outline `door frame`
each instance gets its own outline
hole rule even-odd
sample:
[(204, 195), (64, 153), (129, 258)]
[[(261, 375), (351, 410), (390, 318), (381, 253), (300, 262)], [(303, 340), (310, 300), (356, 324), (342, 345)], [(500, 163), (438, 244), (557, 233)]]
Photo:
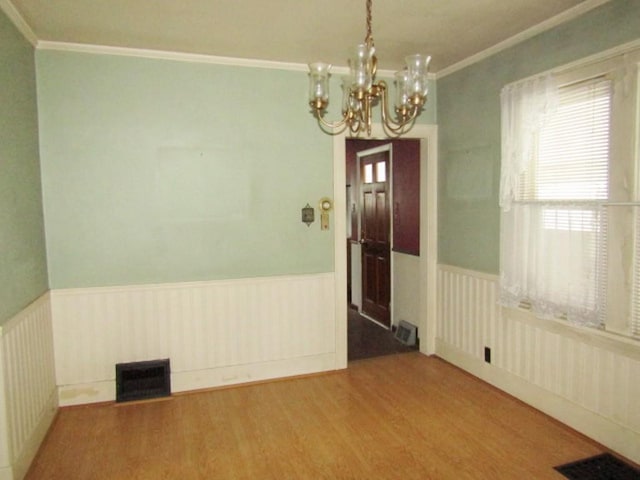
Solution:
[[(437, 214), (438, 185), (437, 125), (427, 125), (417, 124), (403, 138), (420, 140), (420, 246), (419, 269), (419, 313), (418, 326), (420, 334), (420, 352), (426, 355), (435, 355), (437, 324)], [(347, 134), (343, 133), (333, 136), (333, 189), (335, 212), (341, 212), (334, 215), (334, 256), (335, 344), (335, 369), (347, 369), (347, 256), (345, 247), (347, 210), (346, 193), (346, 144)], [(386, 139), (381, 124), (373, 124), (371, 139)]]

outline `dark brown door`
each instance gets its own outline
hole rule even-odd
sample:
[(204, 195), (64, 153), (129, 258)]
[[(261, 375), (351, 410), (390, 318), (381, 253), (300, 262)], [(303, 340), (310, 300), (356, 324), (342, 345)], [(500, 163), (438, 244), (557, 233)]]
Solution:
[(386, 326), (390, 326), (390, 246), (389, 175), (390, 153), (388, 149), (377, 153), (360, 155), (361, 227), (362, 279), (362, 313)]

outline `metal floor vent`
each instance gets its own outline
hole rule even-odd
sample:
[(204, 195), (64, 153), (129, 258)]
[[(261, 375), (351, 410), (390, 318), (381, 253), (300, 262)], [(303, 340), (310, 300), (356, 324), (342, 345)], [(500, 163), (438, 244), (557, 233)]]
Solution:
[(170, 373), (170, 363), (168, 358), (161, 360), (157, 360), (116, 364), (116, 402), (121, 402), (171, 396)]
[(621, 460), (609, 453), (605, 453), (553, 468), (570, 480), (636, 480), (640, 479), (640, 470), (629, 464)]
[(417, 327), (410, 323), (401, 319), (395, 333), (395, 338), (402, 343), (408, 346), (415, 346), (417, 339)]

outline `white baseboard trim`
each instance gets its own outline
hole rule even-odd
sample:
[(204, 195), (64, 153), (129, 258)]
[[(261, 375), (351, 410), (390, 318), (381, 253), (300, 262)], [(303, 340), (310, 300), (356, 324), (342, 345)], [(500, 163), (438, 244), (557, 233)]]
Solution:
[(436, 355), (535, 408), (616, 452), (635, 462), (640, 464), (640, 435), (620, 424), (614, 422), (585, 408), (546, 390), (530, 383), (519, 377), (480, 360), (438, 339), (436, 343)]
[[(191, 371), (171, 373), (171, 387), (173, 393), (185, 392), (225, 386), (238, 385), (252, 382), (268, 380), (335, 370), (335, 353), (329, 353), (288, 359)], [(58, 393), (59, 403), (61, 407), (103, 402), (115, 401), (115, 379), (103, 381), (81, 384), (58, 386)]]
[(39, 449), (41, 444), (48, 432), (58, 411), (58, 398), (57, 393), (54, 389), (50, 395), (47, 405), (43, 410), (41, 416), (35, 428), (32, 432), (23, 449), (14, 463), (13, 470), (14, 479), (22, 479), (26, 474)]
[(182, 392), (231, 385), (236, 385), (259, 381), (283, 378), (320, 372), (335, 370), (335, 353), (330, 353), (297, 358), (263, 362), (253, 364), (232, 366), (195, 371), (171, 373), (172, 392)]

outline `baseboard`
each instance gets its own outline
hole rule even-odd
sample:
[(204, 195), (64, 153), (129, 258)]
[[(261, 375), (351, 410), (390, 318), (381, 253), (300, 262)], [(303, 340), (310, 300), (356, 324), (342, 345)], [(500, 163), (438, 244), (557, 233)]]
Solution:
[[(335, 370), (335, 353), (328, 353), (281, 360), (182, 372), (171, 372), (171, 379), (172, 392), (177, 393), (226, 386), (314, 373)], [(115, 379), (103, 381), (81, 384), (58, 386), (58, 393), (59, 405), (63, 407), (93, 403), (115, 401)]]
[(522, 401), (629, 459), (640, 464), (640, 434), (559, 396), (544, 389), (534, 385), (519, 377), (496, 367), (470, 355), (438, 339), (436, 343), (436, 355)]
[(24, 478), (39, 449), (41, 444), (48, 432), (50, 427), (54, 420), (58, 410), (57, 391), (53, 390), (48, 401), (47, 405), (43, 411), (41, 417), (36, 426), (33, 430), (22, 451), (14, 463), (13, 468), (13, 478), (16, 480)]
[(335, 370), (335, 353), (329, 353), (288, 359), (225, 367), (195, 371), (174, 373), (171, 377), (172, 391), (180, 392), (247, 383), (252, 382), (314, 373), (325, 371)]

